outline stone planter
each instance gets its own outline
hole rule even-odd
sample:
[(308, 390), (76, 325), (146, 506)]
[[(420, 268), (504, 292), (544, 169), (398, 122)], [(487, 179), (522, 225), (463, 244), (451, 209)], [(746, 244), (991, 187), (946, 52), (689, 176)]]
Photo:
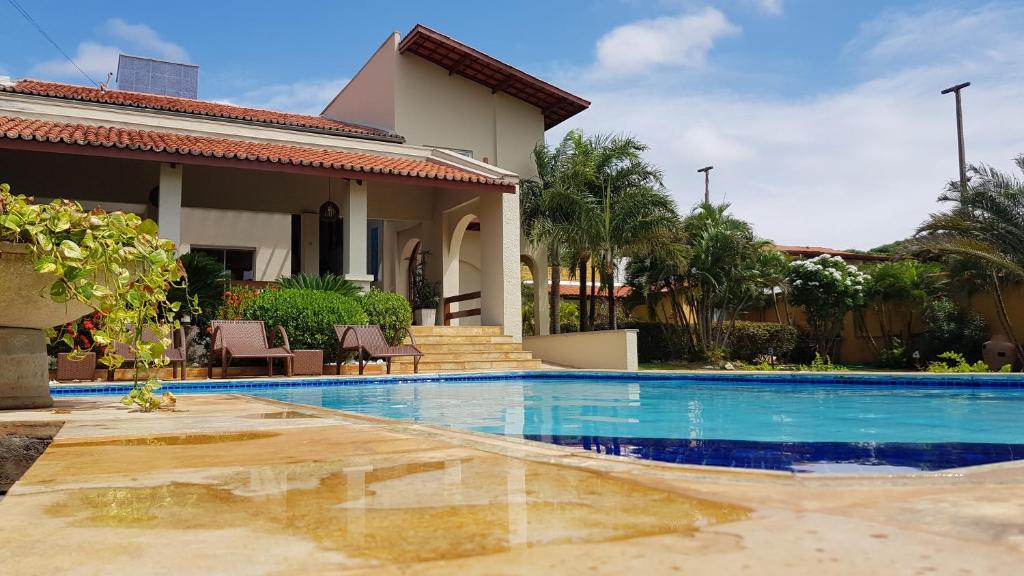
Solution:
[(418, 309), (414, 311), (414, 318), (416, 325), (423, 326), (434, 326), (436, 323), (436, 309)]
[(90, 312), (89, 307), (76, 301), (56, 303), (49, 299), (49, 287), (57, 280), (55, 276), (37, 273), (33, 269), (27, 247), (22, 245), (0, 242), (0, 409), (41, 408), (52, 406), (49, 388), (46, 329), (72, 321)]

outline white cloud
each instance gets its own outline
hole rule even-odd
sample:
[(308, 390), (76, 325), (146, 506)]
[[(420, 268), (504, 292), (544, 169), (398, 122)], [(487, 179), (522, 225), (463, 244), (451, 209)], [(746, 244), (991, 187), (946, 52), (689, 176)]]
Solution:
[(144, 23), (130, 24), (119, 18), (114, 18), (107, 21), (105, 29), (110, 35), (127, 43), (131, 46), (144, 51), (147, 55), (179, 62), (187, 62), (189, 58), (184, 48), (179, 45), (164, 39), (153, 29)]
[(116, 47), (89, 41), (78, 44), (77, 53), (71, 57), (75, 65), (63, 58), (56, 58), (42, 62), (33, 68), (33, 73), (45, 77), (65, 78), (70, 77), (79, 77), (80, 73), (75, 66), (76, 65), (99, 82), (105, 81), (107, 72), (116, 72), (117, 61), (120, 50)]
[(618, 76), (639, 74), (656, 67), (673, 67), (700, 68), (704, 66), (708, 53), (718, 39), (738, 34), (740, 30), (734, 25), (718, 10), (709, 7), (697, 12), (675, 16), (667, 16), (639, 21), (616, 27), (598, 40), (596, 51), (596, 63), (593, 71), (596, 76)]
[(774, 16), (782, 15), (783, 10), (783, 0), (747, 0), (751, 3), (761, 12)]
[(81, 80), (80, 72), (76, 69), (75, 64), (99, 82), (105, 81), (107, 73), (116, 72), (118, 55), (123, 52), (177, 61), (188, 61), (188, 53), (179, 45), (163, 39), (155, 30), (144, 24), (130, 24), (118, 18), (107, 20), (102, 30), (105, 39), (114, 40), (116, 44), (92, 40), (81, 42), (72, 58), (75, 65), (61, 57), (44, 61), (33, 67), (32, 72), (42, 77)]
[(936, 196), (957, 173), (953, 100), (938, 91), (956, 82), (971, 80), (974, 84), (964, 93), (967, 159), (1012, 170), (1011, 158), (1024, 151), (1024, 133), (1016, 128), (1020, 98), (1024, 91), (1024, 71), (1006, 63), (1024, 61), (1024, 41), (1015, 38), (1023, 19), (1016, 8), (989, 6), (950, 15), (955, 19), (976, 22), (972, 32), (974, 56), (968, 60), (954, 59), (959, 47), (951, 44), (932, 54), (930, 61), (918, 60), (900, 68), (899, 61), (918, 52), (915, 44), (901, 46), (900, 36), (914, 18), (934, 23), (935, 13), (895, 14), (872, 24), (875, 40), (846, 55), (870, 64), (885, 53), (883, 72), (848, 89), (820, 93), (800, 100), (724, 91), (680, 91), (677, 84), (650, 85), (633, 82), (573, 87), (593, 101), (591, 109), (548, 134), (549, 141), (577, 126), (588, 132), (630, 132), (651, 146), (649, 158), (663, 168), (667, 185), (685, 211), (703, 196), (703, 179), (695, 170), (712, 163), (711, 188), (714, 201), (731, 201), (735, 213), (753, 222), (759, 234), (785, 244), (807, 244), (863, 249), (908, 236), (937, 207)]
[(324, 80), (307, 80), (290, 83), (270, 84), (244, 92), (236, 96), (230, 97), (224, 100), (233, 104), (275, 110), (318, 115), (348, 81), (348, 79), (326, 79)]

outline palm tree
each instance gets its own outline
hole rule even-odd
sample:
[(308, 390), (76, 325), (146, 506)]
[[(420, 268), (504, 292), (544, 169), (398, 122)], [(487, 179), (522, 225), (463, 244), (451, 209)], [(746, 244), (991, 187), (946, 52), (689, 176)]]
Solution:
[[(932, 214), (928, 220), (918, 228), (914, 249), (921, 254), (935, 253), (977, 262), (986, 268), (1004, 330), (1017, 349), (1020, 356), (1024, 358), (1024, 350), (1008, 315), (1002, 293), (1001, 284), (1006, 281), (1019, 281), (1024, 279), (1024, 181), (984, 165), (972, 165), (969, 170), (970, 180), (965, 189), (958, 182), (950, 183), (937, 200), (953, 204), (948, 211)], [(1018, 168), (1024, 173), (1024, 154), (1014, 159)]]
[[(593, 202), (572, 179), (575, 175), (570, 164), (573, 143), (568, 135), (558, 147), (552, 148), (542, 143), (535, 147), (534, 156), (538, 177), (521, 181), (520, 190), (521, 224), (524, 236), (535, 246), (545, 246), (552, 271), (551, 286), (550, 327), (551, 333), (556, 334), (560, 331), (560, 311), (561, 305), (560, 290), (562, 266), (568, 257), (573, 257), (573, 262), (579, 261), (577, 255), (586, 251), (589, 233), (594, 224), (585, 219), (596, 212)], [(546, 279), (534, 279), (544, 283)], [(581, 310), (581, 324), (584, 318)]]

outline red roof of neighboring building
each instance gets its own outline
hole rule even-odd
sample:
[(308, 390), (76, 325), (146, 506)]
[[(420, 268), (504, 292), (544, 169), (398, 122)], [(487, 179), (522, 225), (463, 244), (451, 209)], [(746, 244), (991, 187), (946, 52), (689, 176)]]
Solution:
[(0, 91), (81, 101), (181, 113), (289, 127), (309, 129), (356, 137), (378, 139), (396, 142), (404, 141), (403, 137), (385, 130), (314, 116), (244, 107), (208, 101), (135, 92), (96, 88), (52, 82), (25, 79), (17, 82), (12, 86), (0, 86)]
[[(580, 292), (578, 283), (563, 283), (559, 284), (559, 292), (562, 297), (578, 297)], [(615, 286), (615, 297), (622, 298), (631, 294), (632, 290), (629, 286)], [(607, 298), (607, 290), (597, 286), (597, 297)], [(589, 286), (588, 293), (589, 295)]]
[(863, 253), (832, 249), (824, 247), (808, 246), (775, 245), (776, 249), (787, 254), (795, 256), (814, 257), (826, 254), (835, 256), (839, 256), (847, 260), (874, 261), (881, 261), (894, 260), (891, 256), (876, 254)]
[(559, 88), (428, 27), (418, 24), (403, 38), (398, 51), (412, 53), (448, 70), (450, 74), (457, 74), (490, 88), (493, 93), (501, 91), (542, 109), (546, 130), (585, 110), (590, 106), (590, 102)]
[(491, 185), (514, 189), (511, 185), (503, 181), (487, 178), (473, 172), (426, 159), (414, 159), (347, 151), (191, 135), (166, 132), (55, 122), (43, 120), (0, 116), (0, 146), (7, 140), (60, 144), (166, 154), (170, 156), (166, 161), (185, 161), (181, 157), (201, 157), (278, 164), (362, 173), (367, 173)]

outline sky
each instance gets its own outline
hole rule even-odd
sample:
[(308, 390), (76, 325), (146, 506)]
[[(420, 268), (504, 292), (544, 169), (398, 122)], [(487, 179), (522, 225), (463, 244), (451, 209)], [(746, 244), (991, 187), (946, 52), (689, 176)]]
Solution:
[[(1024, 34), (1024, 1), (738, 0), (558, 0), (507, 2), (419, 1), (357, 2), (272, 2), (131, 2), (17, 0), (90, 77), (101, 83), (115, 69), (118, 52), (191, 62), (200, 66), (200, 98), (316, 115), (393, 30), (404, 33), (420, 22), (592, 101), (590, 109), (547, 132), (547, 141), (554, 144), (569, 130), (631, 134), (649, 145), (648, 159), (663, 169), (665, 185), (685, 212), (703, 196), (703, 178), (695, 170), (711, 164), (711, 199), (731, 203), (734, 214), (752, 222), (758, 234), (779, 243), (865, 249), (909, 236), (929, 214), (942, 208), (934, 199), (958, 172), (953, 98), (939, 91), (960, 82), (973, 82), (964, 93), (967, 160), (1011, 171), (1013, 157), (1024, 152)], [(0, 0), (0, 75), (90, 83), (5, 0)]]

